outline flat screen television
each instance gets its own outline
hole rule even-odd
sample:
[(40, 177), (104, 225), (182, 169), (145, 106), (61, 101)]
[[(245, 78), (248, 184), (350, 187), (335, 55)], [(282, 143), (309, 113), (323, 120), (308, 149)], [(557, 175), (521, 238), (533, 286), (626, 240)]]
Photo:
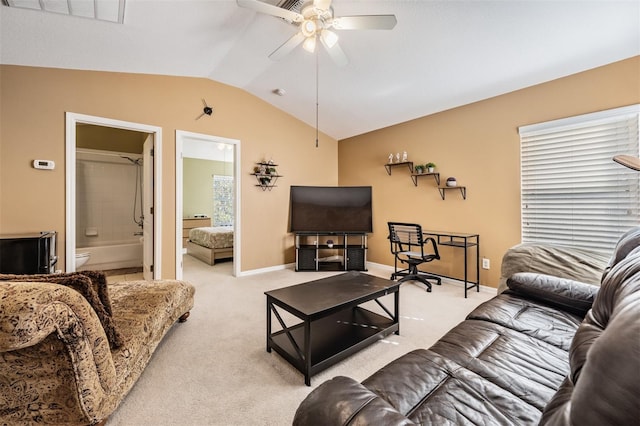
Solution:
[(290, 231), (297, 233), (313, 232), (324, 233), (372, 233), (372, 186), (336, 186), (332, 187), (320, 186), (291, 186), (290, 195)]

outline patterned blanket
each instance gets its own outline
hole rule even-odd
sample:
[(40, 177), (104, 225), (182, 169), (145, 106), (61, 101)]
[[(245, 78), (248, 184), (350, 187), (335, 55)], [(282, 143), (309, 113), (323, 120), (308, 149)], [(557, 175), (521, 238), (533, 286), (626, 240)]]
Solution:
[(189, 231), (189, 240), (194, 243), (209, 248), (229, 248), (233, 247), (233, 241), (234, 237), (233, 232), (233, 227), (224, 226), (222, 227), (204, 227), (194, 228)]

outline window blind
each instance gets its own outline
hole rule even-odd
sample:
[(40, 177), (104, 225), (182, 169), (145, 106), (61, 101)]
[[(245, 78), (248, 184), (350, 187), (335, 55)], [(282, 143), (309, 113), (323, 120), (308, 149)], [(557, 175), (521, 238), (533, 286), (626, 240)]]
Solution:
[(612, 161), (613, 156), (620, 154), (638, 155), (640, 104), (632, 106), (522, 127), (519, 128), (521, 143), (521, 196), (522, 242), (546, 242), (590, 249), (610, 253), (622, 233), (640, 222), (640, 174)]

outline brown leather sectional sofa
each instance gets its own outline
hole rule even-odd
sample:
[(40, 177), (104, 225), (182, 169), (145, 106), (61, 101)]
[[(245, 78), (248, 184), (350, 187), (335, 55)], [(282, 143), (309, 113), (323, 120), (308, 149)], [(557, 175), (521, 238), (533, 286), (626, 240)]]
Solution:
[(300, 405), (293, 420), (294, 425), (510, 425), (630, 425), (640, 423), (640, 227), (631, 230), (622, 237), (603, 275), (600, 287), (540, 273), (516, 273), (508, 279), (508, 290), (480, 306), (468, 315), (467, 319), (451, 330), (431, 348), (412, 351), (387, 365), (361, 383), (346, 377), (337, 377), (320, 385)]

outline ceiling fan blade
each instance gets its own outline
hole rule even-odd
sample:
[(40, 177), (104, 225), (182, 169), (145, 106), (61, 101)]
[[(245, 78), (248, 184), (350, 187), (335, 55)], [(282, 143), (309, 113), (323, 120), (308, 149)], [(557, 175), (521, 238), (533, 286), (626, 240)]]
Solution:
[(305, 40), (305, 36), (299, 31), (290, 38), (274, 51), (269, 55), (269, 58), (275, 61), (277, 61), (281, 59), (292, 51), (296, 47)]
[(238, 6), (254, 10), (258, 12), (277, 17), (293, 22), (301, 22), (305, 19), (301, 14), (269, 4), (260, 1), (254, 0), (236, 0)]
[(336, 29), (343, 30), (374, 29), (380, 29), (389, 30), (394, 28), (397, 23), (396, 15), (362, 15), (360, 16), (349, 16), (337, 17), (332, 20), (332, 25)]
[(342, 67), (347, 65), (349, 61), (346, 55), (337, 42), (331, 47), (328, 46), (322, 36), (320, 39), (323, 45), (332, 59), (338, 66)]

